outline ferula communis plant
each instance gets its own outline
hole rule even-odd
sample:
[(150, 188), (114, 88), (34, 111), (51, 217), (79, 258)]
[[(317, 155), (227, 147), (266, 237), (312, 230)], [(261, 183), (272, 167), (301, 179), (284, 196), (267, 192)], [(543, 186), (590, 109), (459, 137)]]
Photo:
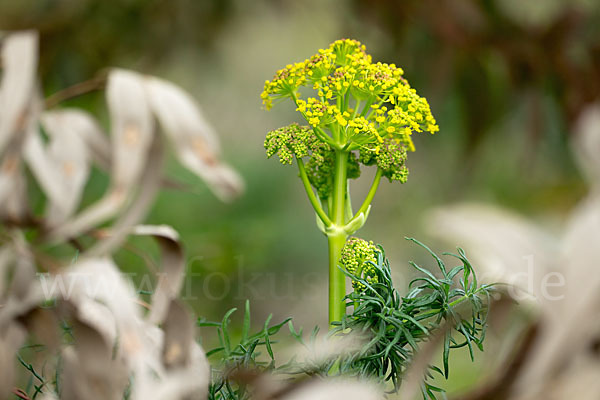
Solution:
[[(290, 164), (296, 160), (300, 176), (311, 204), (317, 215), (317, 224), (329, 239), (329, 322), (340, 321), (345, 314), (345, 279), (343, 271), (338, 266), (342, 249), (348, 237), (363, 226), (369, 214), (371, 203), (383, 175), (391, 181), (406, 182), (408, 174), (406, 165), (407, 151), (415, 151), (411, 135), (415, 132), (435, 132), (439, 130), (426, 99), (418, 95), (403, 76), (403, 70), (393, 64), (374, 62), (361, 43), (355, 40), (343, 39), (335, 42), (303, 62), (288, 65), (277, 72), (271, 81), (266, 81), (261, 97), (266, 108), (270, 109), (275, 102), (291, 99), (308, 125), (302, 126), (295, 123), (268, 133), (264, 144), (269, 158), (277, 153), (282, 164)], [(374, 179), (365, 199), (356, 211), (352, 209), (348, 180), (360, 177), (360, 164), (377, 167)]]

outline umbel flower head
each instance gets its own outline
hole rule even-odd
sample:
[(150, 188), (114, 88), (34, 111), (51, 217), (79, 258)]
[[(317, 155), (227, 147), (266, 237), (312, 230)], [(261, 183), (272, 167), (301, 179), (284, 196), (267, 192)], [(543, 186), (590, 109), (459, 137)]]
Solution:
[(323, 177), (333, 159), (332, 155), (335, 150), (349, 152), (349, 179), (360, 176), (359, 162), (365, 165), (376, 165), (389, 180), (406, 181), (408, 173), (405, 163), (407, 151), (416, 150), (411, 137), (415, 131), (434, 133), (439, 130), (426, 99), (419, 96), (403, 77), (403, 70), (395, 65), (373, 61), (363, 45), (355, 40), (343, 39), (334, 42), (326, 49), (320, 49), (316, 54), (302, 62), (291, 64), (276, 72), (272, 80), (266, 81), (261, 97), (266, 108), (270, 109), (274, 103), (286, 99), (292, 100), (308, 125), (304, 126), (292, 125), (269, 133), (265, 145), (269, 157), (278, 153), (283, 164), (290, 164), (294, 157), (298, 158), (311, 157), (307, 165), (311, 183), (322, 197), (326, 197), (331, 183)]
[[(377, 262), (377, 254), (379, 250), (372, 241), (368, 241), (355, 237), (350, 237), (347, 241), (342, 250), (340, 261), (340, 265), (347, 271), (353, 275), (364, 280), (370, 284), (378, 282), (377, 272), (375, 266)], [(365, 285), (359, 281), (353, 279), (352, 283), (354, 290), (358, 292), (366, 290)]]

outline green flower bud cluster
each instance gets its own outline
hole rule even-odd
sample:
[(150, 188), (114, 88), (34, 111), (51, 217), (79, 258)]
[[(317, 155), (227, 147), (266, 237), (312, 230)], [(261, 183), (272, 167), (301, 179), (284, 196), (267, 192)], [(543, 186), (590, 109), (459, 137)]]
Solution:
[[(378, 282), (377, 270), (374, 265), (377, 263), (377, 255), (379, 251), (372, 241), (368, 241), (355, 237), (350, 237), (347, 241), (342, 250), (340, 261), (341, 266), (347, 271), (353, 275), (361, 278), (371, 284)], [(352, 284), (355, 291), (360, 292), (366, 289), (365, 285), (359, 281), (353, 280)]]
[(406, 183), (408, 176), (408, 169), (405, 164), (407, 156), (406, 147), (400, 141), (389, 138), (384, 138), (380, 146), (374, 149), (365, 148), (360, 150), (360, 154), (359, 161), (365, 165), (372, 165), (376, 164), (383, 172), (383, 176), (387, 177), (391, 181), (398, 181), (401, 183)]
[(318, 140), (310, 127), (299, 125), (293, 122), (293, 124), (271, 131), (267, 135), (264, 144), (267, 154), (269, 158), (278, 153), (281, 164), (292, 164), (294, 157), (302, 158), (314, 154), (314, 158), (318, 161), (323, 162), (323, 154), (330, 150), (328, 145)]
[[(317, 138), (312, 128), (294, 123), (290, 125), (268, 132), (264, 145), (268, 158), (276, 154), (282, 164), (292, 164), (294, 157), (299, 158), (310, 157), (306, 165), (307, 174), (311, 184), (317, 191), (319, 196), (324, 199), (329, 196), (333, 183), (333, 169), (335, 153), (331, 147)], [(355, 179), (360, 176), (360, 169), (357, 156), (349, 153), (347, 173), (348, 178)]]
[[(335, 153), (331, 150), (323, 154), (323, 158), (319, 159), (312, 156), (306, 165), (307, 174), (311, 184), (317, 191), (318, 194), (321, 199), (326, 199), (330, 195), (333, 185), (334, 172), (333, 174)], [(349, 153), (348, 157), (347, 174), (347, 178), (351, 179), (355, 179), (359, 177), (361, 172), (357, 156), (353, 153)]]

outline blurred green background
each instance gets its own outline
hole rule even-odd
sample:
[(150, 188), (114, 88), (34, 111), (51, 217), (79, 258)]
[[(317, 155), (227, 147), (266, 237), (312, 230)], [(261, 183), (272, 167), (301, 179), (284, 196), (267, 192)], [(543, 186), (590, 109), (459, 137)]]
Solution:
[[(349, 37), (362, 41), (375, 59), (400, 65), (412, 86), (429, 101), (440, 126), (439, 134), (418, 136), (415, 153), (409, 155), (410, 178), (406, 185), (383, 183), (375, 200), (369, 221), (358, 234), (383, 245), (398, 275), (397, 286), (406, 286), (408, 259), (424, 260), (426, 255), (406, 243), (404, 236), (415, 236), (440, 251), (451, 250), (429, 240), (421, 222), (430, 208), (458, 201), (483, 201), (508, 207), (551, 224), (558, 223), (587, 189), (571, 158), (568, 141), (580, 111), (600, 98), (600, 3), (594, 0), (370, 0), (118, 0), (0, 0), (0, 25), (5, 29), (38, 29), (41, 36), (40, 78), (46, 95), (95, 76), (101, 70), (115, 65), (166, 78), (186, 88), (197, 100), (219, 132), (227, 161), (236, 167), (247, 183), (245, 195), (232, 204), (221, 204), (198, 179), (171, 161), (168, 174), (187, 184), (190, 190), (163, 190), (147, 222), (170, 224), (180, 232), (187, 251), (190, 277), (184, 294), (197, 313), (215, 320), (232, 306), (240, 306), (250, 297), (257, 322), (272, 312), (277, 320), (291, 315), (308, 329), (326, 323), (326, 242), (315, 226), (315, 219), (294, 169), (264, 158), (263, 140), (267, 131), (299, 119), (290, 105), (282, 105), (269, 112), (262, 110), (259, 96), (264, 81), (285, 64), (304, 59), (338, 38)], [(89, 109), (108, 127), (103, 93), (93, 93), (64, 103)], [(126, 271), (143, 271), (145, 262), (131, 247), (118, 253), (118, 260)], [(108, 181), (98, 172), (86, 191), (86, 203), (93, 201)], [(351, 188), (358, 199), (365, 193), (372, 170)], [(149, 241), (137, 240), (131, 243), (140, 252), (158, 256)]]

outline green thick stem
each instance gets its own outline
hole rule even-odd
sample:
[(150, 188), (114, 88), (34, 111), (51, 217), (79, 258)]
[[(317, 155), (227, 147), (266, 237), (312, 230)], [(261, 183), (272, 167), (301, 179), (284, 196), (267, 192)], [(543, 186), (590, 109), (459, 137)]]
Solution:
[[(343, 299), (345, 295), (345, 276), (338, 266), (341, 252), (347, 237), (346, 233), (341, 230), (328, 236), (329, 252), (329, 322), (340, 321), (345, 313), (345, 305)], [(347, 181), (347, 172), (348, 152), (342, 151), (336, 151), (335, 156), (335, 162), (334, 179), (332, 193), (332, 206), (330, 210), (330, 218), (335, 226), (342, 227), (345, 225), (345, 209)]]
[(346, 294), (345, 289), (345, 276), (338, 267), (338, 264), (342, 249), (346, 241), (346, 234), (339, 234), (341, 235), (329, 236), (328, 238), (329, 250), (329, 319), (330, 327), (332, 322), (337, 321), (341, 321), (345, 313), (345, 304), (343, 299)]
[(322, 220), (323, 224), (327, 227), (331, 226), (332, 222), (331, 221), (322, 208), (320, 203), (312, 189), (306, 172), (304, 164), (301, 158), (296, 158), (299, 170), (299, 174), (301, 179), (310, 202), (318, 216)]
[(356, 213), (356, 217), (360, 217), (360, 214), (366, 213), (375, 195), (382, 177), (383, 171), (379, 168), (378, 168), (374, 177), (373, 182), (365, 199), (363, 203)]

